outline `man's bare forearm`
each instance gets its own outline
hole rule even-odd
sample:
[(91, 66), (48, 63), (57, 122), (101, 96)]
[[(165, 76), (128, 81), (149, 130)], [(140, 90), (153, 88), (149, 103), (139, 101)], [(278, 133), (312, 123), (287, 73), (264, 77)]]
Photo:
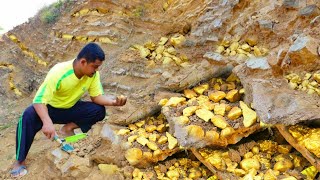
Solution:
[(114, 105), (116, 101), (116, 97), (112, 96), (101, 95), (96, 97), (91, 97), (92, 102), (93, 102), (100, 105), (107, 106), (112, 106)]
[(46, 105), (44, 104), (33, 104), (33, 106), (35, 109), (35, 110), (43, 123), (44, 124), (53, 124), (51, 119), (48, 113), (48, 110)]
[(93, 102), (100, 105), (107, 106), (122, 106), (126, 104), (127, 99), (126, 97), (121, 95), (122, 96), (117, 97), (111, 96), (102, 95), (100, 95), (96, 97), (91, 97), (92, 102)]

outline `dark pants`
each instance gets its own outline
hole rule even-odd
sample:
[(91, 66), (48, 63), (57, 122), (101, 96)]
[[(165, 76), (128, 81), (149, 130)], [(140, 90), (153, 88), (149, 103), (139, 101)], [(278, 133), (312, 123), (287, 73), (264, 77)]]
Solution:
[[(74, 106), (68, 109), (61, 109), (55, 108), (49, 105), (47, 105), (49, 115), (52, 120), (54, 124), (66, 124), (72, 122), (76, 124), (81, 128), (82, 132), (86, 132), (90, 130), (91, 126), (97, 122), (102, 120), (105, 118), (106, 112), (105, 107), (91, 102), (78, 101)], [(17, 126), (16, 137), (16, 159), (20, 162), (25, 160), (32, 143), (37, 132), (41, 129), (43, 124), (41, 120), (35, 110), (33, 106), (34, 105), (30, 105), (24, 112), (19, 121)]]

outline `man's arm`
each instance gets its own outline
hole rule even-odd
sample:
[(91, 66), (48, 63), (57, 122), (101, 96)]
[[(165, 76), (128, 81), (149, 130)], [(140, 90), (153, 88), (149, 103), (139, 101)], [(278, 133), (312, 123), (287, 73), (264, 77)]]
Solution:
[(55, 135), (56, 134), (55, 129), (53, 125), (53, 123), (48, 113), (48, 110), (46, 105), (44, 104), (33, 104), (33, 106), (35, 110), (39, 116), (42, 122), (43, 122), (42, 131), (49, 139), (53, 139), (53, 138)]
[(92, 102), (93, 102), (100, 105), (107, 106), (122, 106), (126, 104), (127, 98), (123, 96), (118, 97), (102, 95), (98, 95), (100, 96), (92, 97), (91, 98)]

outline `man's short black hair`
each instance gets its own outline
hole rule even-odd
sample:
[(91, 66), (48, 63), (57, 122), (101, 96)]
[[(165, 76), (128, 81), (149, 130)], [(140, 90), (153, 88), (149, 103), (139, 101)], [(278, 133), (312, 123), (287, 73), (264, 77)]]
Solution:
[(98, 44), (94, 43), (88, 43), (87, 45), (83, 47), (81, 51), (79, 53), (77, 57), (77, 60), (81, 60), (79, 59), (84, 58), (86, 59), (88, 63), (95, 62), (98, 58), (98, 60), (103, 61), (105, 60), (105, 56), (104, 52)]

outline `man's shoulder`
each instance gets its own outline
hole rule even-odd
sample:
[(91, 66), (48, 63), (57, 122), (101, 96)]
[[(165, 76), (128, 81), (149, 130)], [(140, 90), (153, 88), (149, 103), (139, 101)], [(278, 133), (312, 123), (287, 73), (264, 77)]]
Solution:
[(65, 71), (73, 70), (72, 65), (73, 60), (69, 60), (71, 61), (60, 62), (56, 64), (50, 69), (50, 73), (52, 72), (57, 73), (61, 73)]

